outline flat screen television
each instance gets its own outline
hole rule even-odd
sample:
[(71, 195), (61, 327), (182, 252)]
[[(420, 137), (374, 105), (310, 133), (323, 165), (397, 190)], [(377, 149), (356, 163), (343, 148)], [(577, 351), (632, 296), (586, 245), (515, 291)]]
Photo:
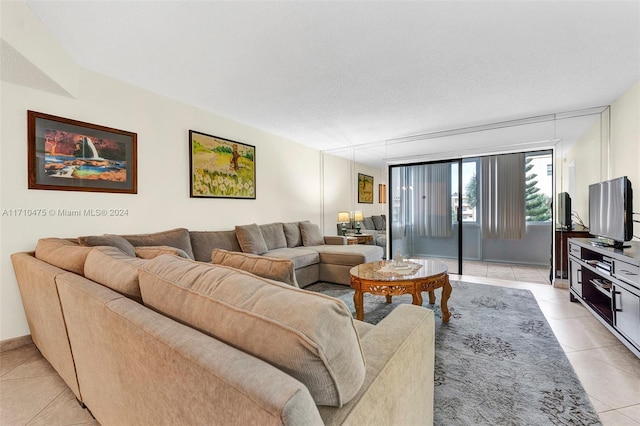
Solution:
[(589, 231), (592, 235), (610, 240), (613, 247), (622, 248), (624, 242), (632, 239), (633, 235), (632, 188), (631, 183), (627, 176), (593, 184), (589, 186)]
[(558, 194), (557, 199), (558, 223), (562, 229), (570, 230), (573, 228), (572, 223), (571, 196), (567, 192), (563, 192)]

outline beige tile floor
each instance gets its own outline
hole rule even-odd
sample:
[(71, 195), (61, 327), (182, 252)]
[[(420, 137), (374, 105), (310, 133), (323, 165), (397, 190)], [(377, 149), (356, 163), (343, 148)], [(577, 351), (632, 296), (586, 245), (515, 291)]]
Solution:
[[(548, 284), (548, 269), (499, 264), (486, 265), (486, 275), (451, 275), (451, 278), (471, 282), (527, 289), (532, 291), (605, 426), (640, 425), (640, 360), (628, 350), (580, 304), (569, 302), (568, 290), (553, 287)], [(0, 426), (16, 425), (95, 425), (99, 424), (77, 402), (73, 394), (32, 344), (0, 353)], [(485, 270), (484, 265), (474, 265), (479, 273)], [(513, 273), (513, 278), (501, 278)]]

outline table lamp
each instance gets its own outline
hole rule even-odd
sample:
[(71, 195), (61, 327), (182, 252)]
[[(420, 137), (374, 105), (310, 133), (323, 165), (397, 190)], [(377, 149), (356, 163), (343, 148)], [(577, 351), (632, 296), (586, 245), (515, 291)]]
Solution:
[(350, 222), (350, 213), (347, 211), (342, 211), (338, 212), (338, 221), (341, 225), (341, 230), (342, 236), (346, 236), (346, 232), (347, 228), (346, 227), (346, 223)]
[(354, 218), (355, 224), (356, 234), (361, 234), (361, 224), (360, 222), (364, 220), (363, 212), (361, 211), (355, 211), (354, 214)]

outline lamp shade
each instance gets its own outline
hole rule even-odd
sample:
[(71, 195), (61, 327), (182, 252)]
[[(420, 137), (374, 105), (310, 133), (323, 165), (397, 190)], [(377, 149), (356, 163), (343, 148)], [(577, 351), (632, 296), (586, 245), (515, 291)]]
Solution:
[(361, 211), (355, 211), (354, 214), (354, 221), (363, 221), (364, 219), (363, 212)]
[(346, 223), (350, 222), (350, 213), (347, 211), (341, 211), (339, 212), (338, 213), (338, 223)]

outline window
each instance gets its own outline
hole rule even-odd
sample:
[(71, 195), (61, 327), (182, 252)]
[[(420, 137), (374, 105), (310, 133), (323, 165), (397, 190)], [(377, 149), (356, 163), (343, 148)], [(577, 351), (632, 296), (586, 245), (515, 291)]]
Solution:
[(527, 222), (546, 222), (551, 220), (552, 214), (551, 210), (552, 192), (552, 158), (550, 152), (527, 154), (525, 162), (525, 213)]

